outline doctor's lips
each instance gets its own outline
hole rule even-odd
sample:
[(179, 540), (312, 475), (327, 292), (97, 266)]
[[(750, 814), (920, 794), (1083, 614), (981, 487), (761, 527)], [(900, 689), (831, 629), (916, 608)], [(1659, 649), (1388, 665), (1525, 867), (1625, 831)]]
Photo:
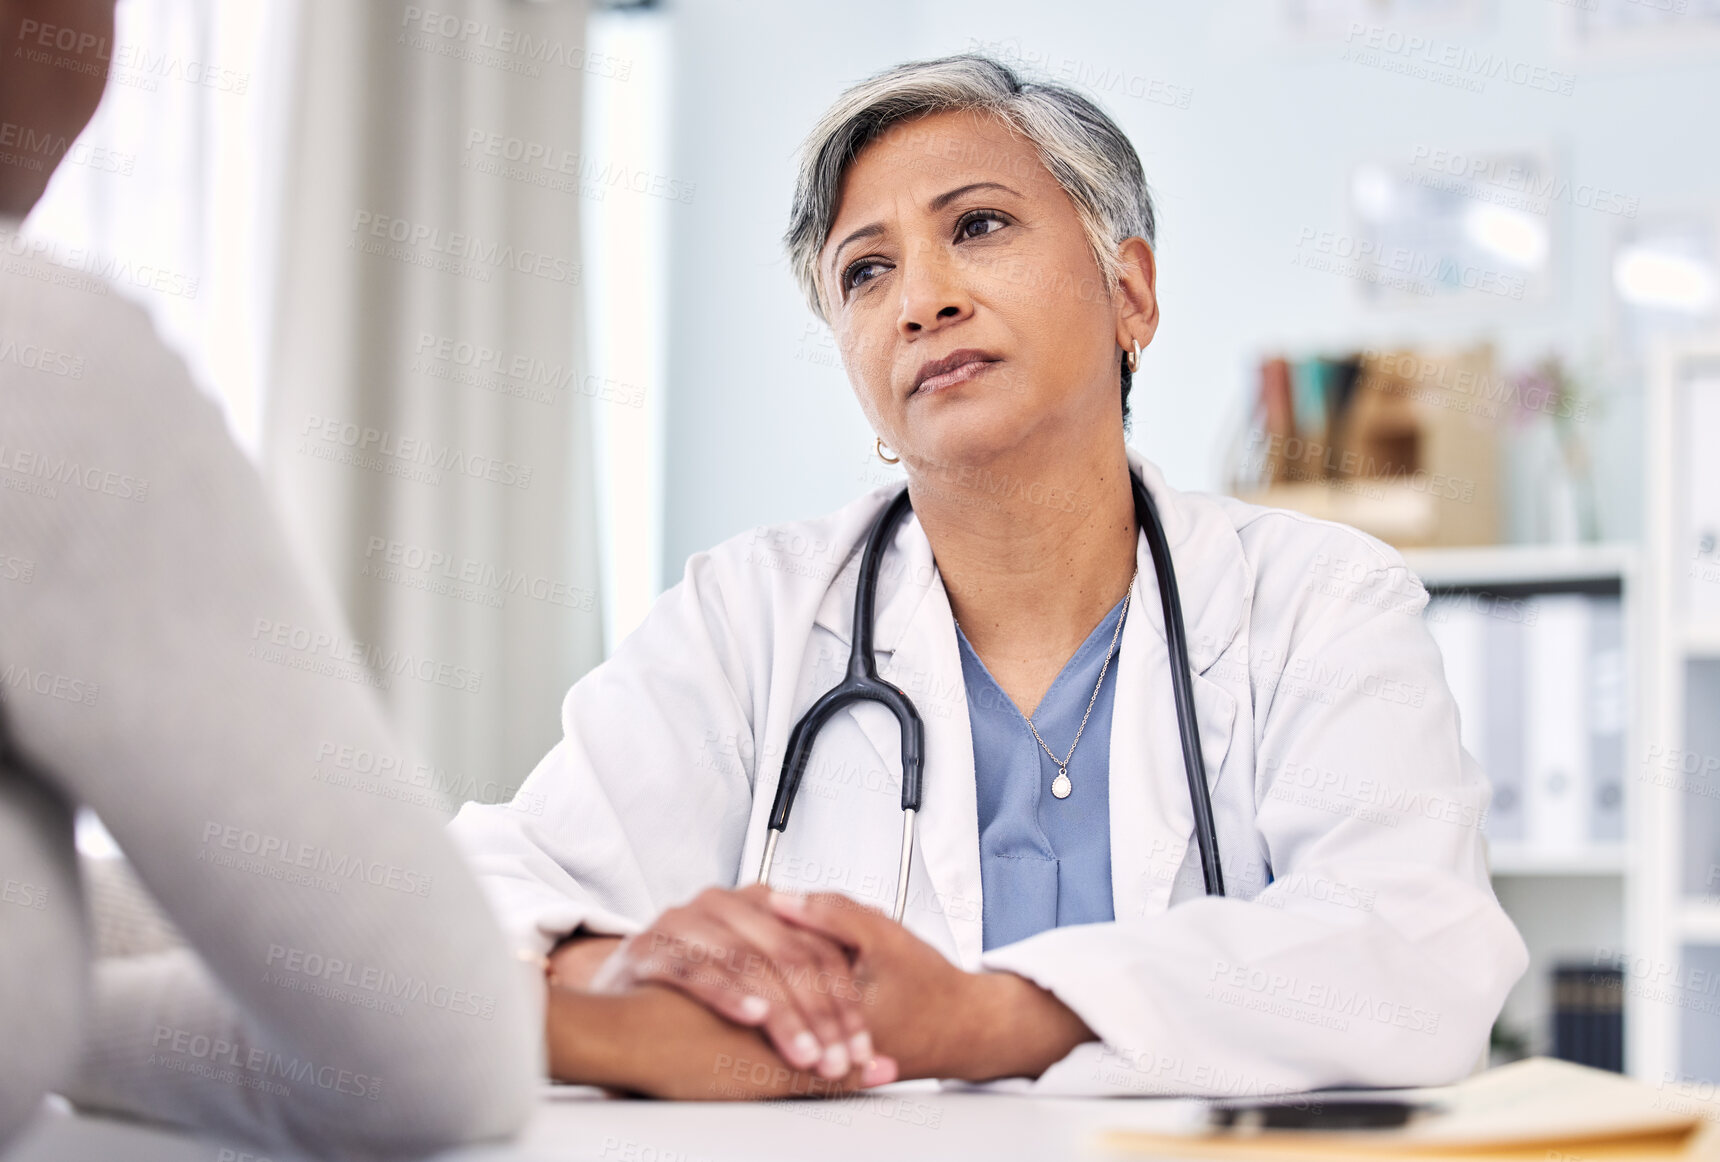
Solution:
[(921, 366), (916, 374), (911, 395), (931, 392), (964, 382), (980, 374), (989, 366), (1000, 361), (1000, 357), (984, 351), (963, 348), (939, 359), (928, 361)]

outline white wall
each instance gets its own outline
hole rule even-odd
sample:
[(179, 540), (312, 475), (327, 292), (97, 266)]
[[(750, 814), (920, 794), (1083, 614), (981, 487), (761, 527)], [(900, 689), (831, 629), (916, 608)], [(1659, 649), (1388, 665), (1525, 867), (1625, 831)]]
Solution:
[[(1664, 206), (1720, 204), (1720, 166), (1710, 118), (1720, 104), (1720, 56), (1711, 50), (1667, 60), (1603, 63), (1572, 55), (1562, 31), (1571, 8), (1551, 0), (1500, 1), (1481, 27), (1431, 31), (1433, 37), (1577, 75), (1570, 96), (1494, 79), (1478, 94), (1341, 60), (1344, 39), (1289, 43), (1276, 34), (1277, 5), (1261, 0), (940, 0), (680, 0), (675, 5), (674, 177), (698, 183), (693, 202), (673, 207), (664, 579), (675, 581), (688, 554), (756, 524), (816, 514), (841, 505), (878, 477), (863, 467), (873, 443), (839, 365), (795, 291), (778, 243), (790, 200), (794, 149), (819, 112), (847, 84), (897, 61), (1001, 44), (1004, 52), (1121, 83), (1097, 97), (1137, 143), (1158, 202), (1162, 326), (1135, 387), (1133, 441), (1182, 488), (1219, 488), (1223, 446), (1234, 433), (1263, 348), (1300, 351), (1408, 341), (1495, 339), (1506, 359), (1524, 360), (1555, 347), (1580, 360), (1605, 355), (1610, 315), (1609, 261), (1620, 217), (1568, 206), (1551, 213), (1558, 264), (1548, 301), (1405, 309), (1367, 306), (1352, 280), (1291, 266), (1301, 230), (1349, 229), (1348, 180), (1356, 163), (1376, 158), (1408, 160), (1413, 148), (1552, 147), (1569, 178), (1639, 198), (1642, 215)], [(1607, 415), (1590, 426), (1600, 473), (1602, 535), (1635, 536), (1640, 500), (1638, 384), (1629, 369), (1606, 376)], [(1185, 109), (1129, 95), (1149, 80), (1192, 90)]]

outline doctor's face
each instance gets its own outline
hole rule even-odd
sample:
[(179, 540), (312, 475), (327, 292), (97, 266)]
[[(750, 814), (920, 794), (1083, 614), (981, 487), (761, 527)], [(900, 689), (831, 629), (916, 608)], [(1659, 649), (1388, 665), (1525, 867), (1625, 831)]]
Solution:
[[(860, 152), (846, 173), (833, 227), (820, 255), (819, 278), (834, 336), (862, 408), (876, 431), (909, 468), (980, 465), (1020, 450), (1043, 456), (1102, 437), (1122, 442), (1119, 367), (1124, 312), (1106, 285), (1073, 203), (1042, 163), (1033, 145), (987, 115), (950, 111), (896, 124)], [(1128, 324), (1143, 344), (1152, 337), (1136, 311)]]

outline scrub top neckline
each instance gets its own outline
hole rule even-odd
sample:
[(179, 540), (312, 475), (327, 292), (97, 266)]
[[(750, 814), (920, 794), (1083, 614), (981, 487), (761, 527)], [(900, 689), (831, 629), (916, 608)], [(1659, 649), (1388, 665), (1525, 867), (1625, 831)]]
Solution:
[[(1115, 631), (1115, 619), (1121, 616), (1123, 602), (1129, 599), (1126, 594), (1101, 620), (1066, 661), (1034, 709), (1037, 711), (1046, 705), (1066, 682), (1069, 674), (1079, 669), (1092, 650), (1100, 644), (1108, 644), (1105, 637)], [(969, 641), (957, 621), (955, 626), (962, 649), (972, 658), (986, 678), (1008, 705), (1014, 710), (1022, 725), (1027, 725), (1029, 718), (1001, 686)], [(1117, 649), (1121, 648), (1120, 633), (1117, 637)]]

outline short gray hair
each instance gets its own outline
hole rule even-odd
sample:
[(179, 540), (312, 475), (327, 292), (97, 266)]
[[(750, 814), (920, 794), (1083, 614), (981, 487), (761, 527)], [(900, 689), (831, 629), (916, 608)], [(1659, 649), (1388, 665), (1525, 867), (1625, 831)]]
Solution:
[(1109, 291), (1115, 291), (1119, 277), (1118, 244), (1135, 235), (1154, 245), (1154, 210), (1139, 157), (1125, 134), (1094, 102), (1067, 86), (1025, 79), (1008, 66), (982, 55), (966, 54), (898, 65), (847, 89), (817, 123), (804, 144), (785, 243), (796, 279), (816, 315), (826, 320), (817, 277), (817, 260), (833, 226), (843, 177), (859, 152), (893, 125), (934, 113), (972, 110), (991, 114), (1035, 145), (1043, 164), (1073, 202)]

